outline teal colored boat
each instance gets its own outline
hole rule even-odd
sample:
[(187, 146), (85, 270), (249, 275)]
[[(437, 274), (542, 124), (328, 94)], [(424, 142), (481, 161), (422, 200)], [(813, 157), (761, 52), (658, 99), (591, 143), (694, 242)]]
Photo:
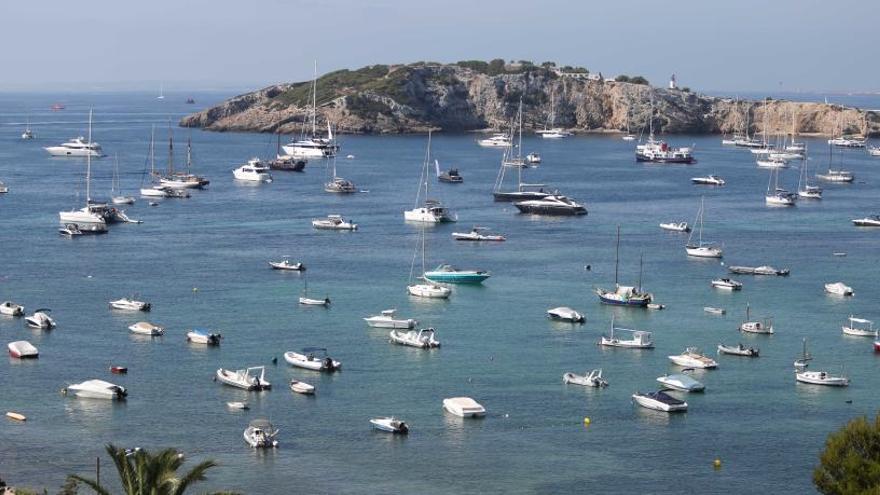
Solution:
[(469, 270), (461, 270), (447, 264), (442, 264), (433, 270), (424, 272), (424, 278), (434, 282), (441, 283), (476, 284), (482, 283), (486, 279), (490, 277), (489, 273), (485, 271)]

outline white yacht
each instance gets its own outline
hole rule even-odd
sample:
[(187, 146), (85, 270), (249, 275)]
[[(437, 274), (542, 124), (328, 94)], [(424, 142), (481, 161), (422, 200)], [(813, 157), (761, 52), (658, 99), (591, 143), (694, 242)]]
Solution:
[[(609, 336), (602, 335), (598, 343), (599, 345), (604, 346), (619, 347), (639, 349), (649, 349), (654, 347), (651, 332), (615, 327), (613, 317), (611, 323), (611, 330)], [(626, 336), (621, 339), (620, 335), (615, 336), (615, 332), (622, 333)]]
[(766, 158), (760, 158), (760, 157), (756, 159), (756, 165), (760, 168), (776, 169), (785, 168), (789, 167), (787, 160), (779, 158), (775, 158), (771, 156), (767, 156)]
[(267, 165), (263, 164), (259, 158), (252, 158), (245, 164), (233, 170), (234, 179), (242, 181), (259, 182), (272, 182), (272, 176)]
[(684, 369), (681, 373), (669, 374), (659, 377), (655, 380), (662, 384), (666, 387), (687, 392), (701, 392), (705, 390), (705, 385), (701, 382), (691, 377), (688, 372), (694, 370)]
[(802, 353), (794, 362), (794, 369), (796, 382), (815, 385), (834, 386), (842, 387), (849, 385), (849, 378), (842, 373), (838, 376), (826, 371), (806, 371), (809, 366), (809, 362), (813, 359), (810, 353), (807, 352), (807, 346), (806, 337), (803, 340), (803, 349)]
[[(313, 159), (316, 158), (330, 158), (335, 157), (340, 148), (333, 136), (331, 126), (329, 120), (327, 123), (327, 137), (319, 137), (317, 131), (317, 103), (316, 99), (317, 91), (317, 62), (315, 62), (314, 75), (311, 90), (311, 103), (309, 108), (309, 112), (303, 126), (303, 133), (299, 140), (294, 141), (287, 144), (282, 147), (283, 151), (288, 155), (297, 158)], [(306, 127), (310, 120), (311, 126), (311, 134), (306, 134)]]
[(711, 286), (715, 288), (724, 290), (737, 291), (742, 289), (743, 285), (742, 283), (732, 279), (728, 278), (720, 278), (711, 280)]
[(816, 178), (827, 182), (840, 183), (850, 183), (854, 181), (854, 174), (850, 171), (839, 169), (833, 169), (829, 168), (825, 173), (816, 173)]
[(243, 435), (245, 442), (253, 448), (275, 448), (279, 445), (276, 437), (279, 432), (267, 419), (256, 419), (251, 421), (246, 429), (244, 430)]
[[(247, 390), (267, 390), (271, 388), (271, 384), (265, 378), (265, 366), (259, 366), (238, 370), (228, 370), (221, 368), (216, 371), (215, 380), (226, 385)], [(259, 371), (259, 375), (255, 374)]]
[(567, 372), (563, 374), (563, 383), (568, 384), (572, 384), (590, 387), (599, 388), (608, 386), (608, 382), (602, 375), (602, 369), (594, 369), (581, 376), (571, 372)]
[(873, 215), (858, 219), (853, 219), (851, 220), (854, 225), (860, 227), (880, 227), (880, 215)]
[(487, 138), (480, 139), (476, 142), (481, 146), (486, 147), (502, 148), (510, 147), (512, 139), (505, 133), (497, 133)]
[(698, 243), (692, 243), (693, 232), (691, 232), (685, 247), (688, 256), (703, 258), (723, 258), (723, 250), (719, 247), (710, 243), (704, 243), (702, 239), (704, 207), (704, 201), (701, 196), (701, 201), (700, 208), (698, 212), (697, 220), (694, 222), (698, 224)]
[(649, 409), (665, 412), (686, 412), (688, 406), (686, 402), (675, 398), (662, 391), (644, 393), (638, 392), (632, 395), (634, 402), (640, 406)]
[(81, 157), (85, 156), (96, 157), (101, 157), (105, 156), (102, 149), (101, 145), (95, 142), (91, 142), (91, 138), (87, 139), (81, 136), (70, 140), (58, 146), (52, 146), (44, 148), (51, 156), (60, 156)]
[(334, 156), (328, 160), (328, 167), (330, 172), (330, 176), (324, 186), (325, 192), (344, 194), (350, 194), (359, 192), (357, 186), (350, 180), (338, 176), (337, 173), (336, 158)]
[(50, 309), (46, 308), (38, 308), (32, 314), (25, 317), (26, 325), (32, 328), (42, 329), (46, 330), (55, 328), (56, 324), (55, 320), (49, 316)]
[(437, 200), (429, 198), (429, 179), (430, 175), (429, 170), (431, 146), (431, 133), (429, 130), (425, 159), (421, 173), (419, 187), (413, 209), (404, 211), (404, 217), (406, 221), (425, 223), (431, 223), (454, 222), (458, 218)]
[(440, 341), (435, 338), (435, 331), (432, 327), (427, 329), (411, 330), (392, 330), (389, 334), (390, 342), (402, 345), (426, 349), (440, 347)]
[(687, 368), (713, 369), (717, 367), (717, 362), (702, 353), (696, 347), (688, 347), (682, 354), (676, 355), (669, 355), (668, 358), (675, 364)]
[(703, 185), (722, 186), (726, 183), (724, 179), (719, 176), (715, 175), (708, 175), (710, 176), (698, 177), (694, 177), (690, 179), (693, 184)]
[(801, 164), (799, 172), (798, 187), (797, 194), (800, 199), (822, 199), (822, 189), (817, 186), (810, 185), (807, 162), (806, 158), (803, 158)]
[(387, 310), (383, 310), (380, 315), (373, 315), (362, 319), (371, 327), (378, 328), (407, 329), (412, 329), (418, 324), (417, 320), (411, 318), (405, 319), (395, 319), (396, 309), (389, 309)]
[(447, 398), (442, 401), (443, 409), (452, 414), (460, 417), (471, 418), (483, 417), (486, 413), (486, 409), (480, 404), (470, 397), (456, 397), (452, 398)]
[(61, 391), (65, 394), (72, 394), (80, 398), (115, 400), (122, 400), (126, 398), (128, 393), (126, 388), (112, 383), (97, 379), (92, 379), (76, 384), (69, 385)]
[(835, 283), (828, 283), (824, 285), (825, 291), (831, 294), (843, 296), (854, 296), (854, 290), (849, 286), (841, 282), (837, 282)]
[(325, 218), (312, 220), (312, 225), (315, 229), (326, 230), (335, 230), (352, 231), (357, 230), (358, 225), (348, 220), (346, 220), (340, 215), (329, 215)]
[(121, 298), (121, 299), (110, 301), (109, 305), (111, 309), (133, 311), (150, 311), (151, 305), (149, 302), (141, 301), (131, 298)]
[(521, 213), (538, 215), (561, 216), (573, 216), (586, 215), (587, 211), (584, 205), (562, 195), (548, 195), (541, 199), (535, 199), (516, 202), (513, 204)]
[(878, 331), (873, 328), (873, 321), (861, 318), (857, 318), (851, 315), (848, 320), (848, 324), (842, 326), (843, 333), (848, 335), (864, 337), (871, 337), (878, 338)]
[[(451, 294), (452, 290), (445, 286), (436, 283), (427, 279), (422, 276), (417, 279), (415, 276), (416, 260), (416, 256), (414, 254), (409, 277), (409, 283), (407, 287), (407, 292), (413, 296), (432, 299), (447, 299)], [(423, 275), (426, 271), (426, 239), (425, 230), (423, 227), (420, 231), (421, 271)]]

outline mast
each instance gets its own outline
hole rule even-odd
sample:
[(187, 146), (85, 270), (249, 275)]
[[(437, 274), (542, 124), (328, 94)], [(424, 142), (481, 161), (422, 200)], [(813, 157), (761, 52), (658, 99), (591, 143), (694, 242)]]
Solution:
[(643, 268), (643, 253), (640, 253), (640, 268), (639, 273), (638, 286), (637, 290), (640, 294), (641, 292), (641, 288)]
[(167, 171), (169, 176), (173, 174), (174, 169), (173, 164), (173, 133), (171, 125), (169, 119), (169, 150)]
[(155, 128), (154, 124), (151, 129), (150, 151), (149, 155), (150, 165), (150, 170), (151, 176), (155, 176), (155, 161), (154, 146)]
[(191, 169), (192, 158), (191, 143), (191, 134), (188, 138), (187, 142), (186, 155), (186, 169), (187, 173), (190, 173)]
[(316, 136), (316, 96), (317, 74), (317, 60), (314, 60), (314, 70), (312, 90), (312, 137)]
[(522, 160), (522, 95), (519, 102), (517, 118), (518, 130), (519, 134), (518, 139), (517, 159), (516, 160), (518, 172), (518, 184), (517, 191), (522, 191), (522, 170), (524, 164)]
[(619, 256), (620, 234), (620, 226), (618, 223), (617, 230), (616, 252), (615, 257), (615, 286), (618, 286), (618, 278)]
[(92, 109), (90, 109), (89, 112), (88, 139), (87, 163), (86, 186), (86, 207), (88, 207), (91, 201), (90, 192), (90, 174), (92, 150)]
[(430, 158), (432, 131), (428, 130), (428, 140), (424, 162), (421, 168), (419, 189), (418, 189), (416, 198), (414, 208), (418, 208), (422, 189), (422, 185), (424, 185), (425, 196), (423, 200), (428, 201), (429, 187), (428, 182)]
[(701, 196), (701, 203), (699, 215), (699, 246), (702, 247), (702, 235), (703, 225), (704, 203), (704, 197)]

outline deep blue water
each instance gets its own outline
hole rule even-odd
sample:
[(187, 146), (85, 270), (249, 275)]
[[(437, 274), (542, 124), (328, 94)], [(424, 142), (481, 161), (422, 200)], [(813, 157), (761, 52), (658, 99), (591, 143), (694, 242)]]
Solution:
[[(842, 337), (840, 327), (850, 313), (878, 320), (877, 231), (853, 228), (849, 219), (877, 212), (880, 162), (853, 151), (842, 157), (858, 178), (853, 185), (827, 186), (824, 200), (786, 209), (767, 209), (762, 200), (768, 177), (747, 151), (723, 149), (717, 136), (675, 136), (673, 144), (696, 144), (699, 165), (666, 167), (635, 164), (631, 144), (612, 136), (587, 136), (552, 142), (526, 138), (524, 149), (542, 153), (545, 163), (527, 173), (527, 180), (544, 182), (587, 204), (587, 217), (555, 219), (524, 216), (490, 198), (501, 152), (476, 146), (473, 135), (434, 135), (434, 153), (444, 167), (457, 166), (466, 179), (462, 185), (432, 185), (434, 193), (458, 213), (460, 222), (428, 229), (429, 265), (441, 262), (490, 270), (493, 275), (482, 287), (456, 287), (451, 300), (425, 302), (404, 293), (419, 230), (403, 222), (402, 210), (412, 207), (426, 140), (424, 136), (344, 136), (338, 172), (369, 192), (345, 197), (323, 193), (324, 167), (311, 162), (303, 174), (276, 172), (274, 183), (252, 186), (233, 183), (231, 170), (251, 156), (271, 153), (271, 136), (192, 131), (196, 170), (213, 180), (209, 189), (150, 208), (142, 199), (127, 212), (145, 223), (113, 226), (108, 235), (69, 240), (57, 236), (57, 211), (79, 204), (84, 161), (49, 158), (41, 148), (84, 133), (88, 106), (95, 109), (94, 137), (110, 156), (94, 162), (94, 192), (109, 194), (113, 155), (118, 152), (124, 187), (131, 194), (139, 187), (152, 123), (164, 141), (169, 121), (195, 109), (182, 103), (186, 95), (170, 94), (161, 102), (145, 94), (59, 95), (0, 95), (0, 177), (12, 190), (0, 198), (1, 299), (51, 309), (60, 326), (51, 332), (29, 331), (20, 319), (0, 318), (2, 342), (29, 339), (42, 351), (38, 361), (0, 360), (0, 411), (16, 410), (30, 417), (24, 425), (0, 419), (0, 477), (15, 484), (57, 487), (68, 473), (90, 474), (104, 443), (152, 448), (175, 446), (195, 460), (214, 458), (220, 463), (203, 486), (257, 493), (342, 493), (547, 493), (574, 492), (726, 493), (760, 488), (769, 493), (811, 492), (810, 475), (827, 434), (855, 416), (877, 412), (878, 362), (869, 339)], [(707, 393), (687, 396), (690, 412), (673, 417), (632, 406), (631, 393), (656, 388), (655, 378), (673, 369), (666, 356), (695, 345), (711, 353), (719, 342), (759, 345), (761, 359), (719, 357), (719, 370), (696, 373), (707, 385)], [(712, 291), (708, 282), (726, 271), (717, 261), (689, 260), (684, 253), (685, 236), (660, 231), (658, 222), (694, 219), (702, 194), (706, 202), (704, 238), (724, 243), (726, 264), (771, 264), (792, 269), (790, 278), (741, 278), (746, 289), (735, 294)], [(659, 313), (600, 306), (591, 288), (613, 284), (615, 228), (622, 226), (620, 281), (634, 283), (644, 254), (644, 284), (668, 309)], [(386, 330), (369, 329), (360, 318), (390, 307), (435, 328), (444, 347), (430, 352), (389, 345)], [(806, 336), (818, 368), (845, 365), (853, 385), (842, 390), (796, 385), (790, 367)], [(654, 331), (656, 349), (648, 351), (607, 350), (594, 345), (614, 315), (620, 325)], [(345, 364), (342, 372), (326, 376), (289, 368), (280, 358), (283, 351), (322, 345)], [(249, 394), (211, 382), (214, 370), (266, 364), (274, 391)], [(129, 387), (130, 398), (121, 404), (62, 397), (62, 386), (98, 377)], [(331, 296), (332, 309), (297, 307), (304, 275), (271, 271), (265, 262), (287, 255), (306, 264), (311, 294)], [(282, 430), (276, 452), (253, 452), (240, 438), (248, 420), (267, 416)], [(442, 398), (469, 394), (488, 408), (487, 419), (463, 421), (441, 412)], [(777, 332), (774, 336), (741, 336), (736, 330), (749, 301), (755, 315), (774, 315)], [(453, 242), (449, 233), (484, 224), (509, 236), (506, 243), (483, 245)], [(602, 367), (611, 385), (602, 391), (562, 385), (561, 374)], [(361, 224), (356, 233), (314, 232), (310, 219), (338, 212)], [(392, 413), (411, 424), (411, 435), (399, 438), (371, 431), (368, 418)], [(133, 292), (154, 303), (147, 316), (110, 312), (106, 302)], [(211, 350), (185, 343), (184, 331), (198, 325), (222, 332), (224, 344)], [(584, 326), (550, 323), (543, 312), (565, 304), (588, 314)], [(167, 327), (167, 335), (153, 340), (131, 336), (125, 327), (144, 318)], [(856, 296), (845, 300), (824, 295), (822, 284), (840, 280), (854, 287)], [(690, 176), (718, 173), (729, 181), (723, 189), (691, 186)], [(318, 386), (315, 398), (292, 394), (285, 385), (294, 376)], [(28, 114), (38, 138), (30, 143), (18, 140)], [(249, 399), (251, 411), (230, 412), (225, 401)], [(702, 306), (726, 307), (726, 317), (705, 315)], [(110, 363), (129, 366), (128, 376), (109, 375)], [(197, 109), (226, 95), (199, 94)], [(798, 171), (790, 169), (780, 179), (793, 190)], [(191, 131), (175, 128), (178, 152)], [(814, 169), (827, 163), (822, 151), (809, 164)], [(55, 100), (68, 104), (63, 112), (47, 111)], [(811, 140), (812, 149), (824, 150), (821, 140)], [(164, 142), (156, 154), (164, 165)]]

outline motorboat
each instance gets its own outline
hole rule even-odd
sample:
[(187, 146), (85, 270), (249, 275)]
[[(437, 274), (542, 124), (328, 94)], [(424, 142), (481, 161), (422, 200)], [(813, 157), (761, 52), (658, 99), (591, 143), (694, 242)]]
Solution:
[(0, 304), (0, 314), (8, 316), (23, 316), (25, 310), (24, 306), (14, 303), (10, 301), (5, 301)]
[(358, 225), (349, 220), (345, 220), (341, 215), (328, 215), (327, 218), (312, 220), (312, 226), (317, 229), (324, 230), (339, 230), (350, 231), (357, 230)]
[(289, 387), (293, 392), (305, 395), (313, 395), (316, 389), (313, 385), (293, 379), (289, 382)]
[(85, 137), (80, 136), (63, 143), (58, 146), (52, 146), (43, 148), (52, 156), (59, 157), (82, 157), (86, 156), (97, 157), (101, 157), (105, 156), (102, 149), (101, 145), (96, 142), (87, 141)]
[(311, 298), (303, 296), (298, 299), (299, 304), (309, 306), (322, 306), (327, 307), (331, 305), (331, 300), (327, 297), (320, 299)]
[(441, 264), (433, 270), (424, 272), (424, 278), (429, 281), (437, 283), (468, 284), (479, 284), (491, 276), (488, 272), (480, 270), (466, 270), (460, 269), (448, 264)]
[(772, 317), (766, 317), (761, 321), (751, 320), (750, 313), (750, 304), (747, 304), (746, 319), (739, 325), (739, 330), (746, 333), (763, 334), (773, 334), (774, 332)]
[(850, 183), (854, 181), (854, 174), (850, 171), (839, 169), (829, 169), (824, 173), (816, 173), (815, 178), (828, 182), (839, 183)]
[(566, 216), (587, 215), (587, 210), (583, 205), (573, 200), (561, 195), (550, 195), (541, 199), (537, 199), (514, 202), (514, 206), (522, 213), (543, 215), (560, 216)]
[(455, 397), (444, 399), (442, 403), (443, 409), (451, 414), (465, 418), (475, 418), (485, 416), (486, 410), (483, 406), (470, 397)]
[(370, 419), (370, 422), (374, 429), (395, 434), (408, 434), (409, 428), (405, 422), (394, 418), (395, 417), (378, 417)]
[(99, 379), (92, 379), (76, 384), (69, 385), (61, 391), (67, 395), (72, 394), (79, 398), (116, 400), (124, 400), (128, 394), (127, 388)]
[(855, 219), (851, 220), (855, 226), (864, 227), (880, 227), (880, 215), (872, 215), (859, 219)]
[(511, 138), (505, 133), (497, 133), (489, 137), (477, 140), (477, 143), (481, 146), (486, 147), (501, 148), (505, 148), (510, 146), (512, 142)]
[(873, 344), (875, 353), (876, 352), (880, 352), (880, 340), (875, 340)]
[(347, 194), (357, 193), (359, 188), (350, 180), (335, 176), (335, 164), (334, 166), (334, 176), (329, 181), (324, 184), (324, 191), (332, 193)]
[(711, 175), (703, 177), (694, 177), (690, 179), (693, 184), (703, 185), (722, 186), (726, 183), (724, 179), (719, 176), (715, 175)]
[(662, 391), (644, 393), (638, 392), (632, 395), (632, 399), (640, 406), (648, 409), (666, 412), (686, 412), (688, 406), (686, 402), (675, 398)]
[(434, 283), (419, 283), (415, 284), (407, 285), (407, 290), (410, 295), (426, 298), (430, 298), (447, 299), (451, 294), (451, 289)]
[(429, 166), (431, 158), (431, 143), (432, 135), (429, 130), (424, 162), (423, 161), (419, 186), (415, 200), (413, 209), (404, 211), (404, 217), (405, 221), (424, 223), (436, 223), (453, 222), (457, 220), (457, 216), (453, 213), (438, 200), (430, 198), (429, 187)]
[(552, 320), (574, 323), (583, 323), (587, 320), (584, 315), (569, 307), (562, 306), (564, 307), (557, 307), (547, 310), (547, 316)]
[(667, 223), (660, 223), (659, 225), (661, 229), (674, 232), (679, 232), (690, 233), (691, 229), (687, 222), (669, 222)]
[(795, 373), (796, 378), (796, 382), (817, 385), (833, 386), (844, 387), (849, 385), (849, 377), (834, 375), (825, 371), (811, 371), (803, 370)]
[(243, 401), (230, 401), (232, 402), (227, 402), (226, 404), (229, 409), (238, 410), (247, 410), (249, 409), (249, 405), (247, 402)]
[(24, 340), (20, 341), (16, 341), (8, 343), (8, 352), (11, 357), (20, 359), (33, 358), (39, 358), (39, 350), (29, 342)]
[(0, 182), (0, 194), (7, 193), (8, 193), (9, 189), (7, 185), (1, 181)]
[(259, 182), (272, 182), (272, 177), (267, 165), (263, 164), (259, 158), (252, 158), (245, 164), (233, 170), (234, 179), (242, 181)]
[(573, 384), (582, 386), (599, 388), (608, 386), (608, 381), (602, 377), (602, 369), (594, 369), (581, 376), (571, 372), (567, 372), (563, 374), (563, 383), (568, 384)]
[(392, 330), (389, 334), (391, 344), (392, 343), (413, 347), (426, 349), (440, 347), (440, 341), (435, 338), (435, 331), (432, 327), (427, 329), (411, 330)]
[(111, 202), (116, 205), (130, 205), (136, 203), (136, 198), (133, 196), (118, 196), (111, 196)]
[(272, 170), (290, 171), (297, 172), (302, 172), (307, 164), (307, 160), (289, 155), (284, 155), (278, 154), (276, 158), (268, 161), (269, 168)]
[(723, 257), (723, 250), (719, 247), (711, 243), (704, 243), (702, 239), (704, 207), (704, 201), (701, 196), (701, 202), (696, 221), (698, 228), (698, 243), (692, 243), (693, 232), (690, 233), (685, 249), (688, 256), (700, 258), (719, 258)]
[(880, 146), (869, 146), (867, 150), (869, 156), (876, 157), (880, 157)]
[(383, 310), (380, 315), (373, 315), (362, 319), (371, 327), (378, 328), (407, 329), (412, 329), (418, 324), (417, 320), (411, 318), (407, 319), (395, 319), (396, 309), (389, 309), (387, 310)]
[(772, 266), (767, 265), (763, 265), (756, 267), (732, 265), (728, 267), (728, 272), (736, 274), (754, 275), (773, 276), (788, 276), (790, 273), (790, 269), (786, 268), (782, 269), (778, 269)]
[(759, 349), (757, 348), (745, 346), (740, 343), (735, 346), (731, 346), (723, 344), (718, 344), (717, 349), (718, 354), (752, 357), (759, 357)]
[(157, 336), (162, 336), (165, 332), (164, 328), (145, 321), (141, 321), (131, 325), (127, 328), (131, 331), (129, 332), (140, 335)]
[(155, 197), (164, 198), (171, 197), (169, 190), (164, 187), (160, 186), (149, 186), (140, 188), (140, 195), (144, 197)]
[(25, 322), (29, 327), (41, 329), (51, 329), (56, 326), (56, 322), (48, 314), (51, 310), (47, 308), (39, 308), (34, 311), (34, 313), (25, 317)]
[(711, 286), (718, 289), (735, 291), (742, 290), (743, 284), (737, 281), (733, 280), (729, 278), (719, 278), (711, 281)]
[(705, 385), (701, 382), (691, 377), (689, 373), (693, 369), (684, 369), (681, 373), (667, 374), (659, 377), (655, 380), (668, 388), (689, 392), (701, 392), (705, 390)]
[(258, 366), (237, 370), (230, 370), (219, 368), (216, 372), (214, 380), (226, 385), (251, 391), (256, 391), (267, 390), (271, 388), (271, 384), (265, 378), (265, 366)]
[(636, 140), (636, 136), (632, 134), (627, 134), (623, 136), (620, 138), (624, 141), (634, 141)]
[(843, 135), (844, 136), (835, 137), (828, 140), (828, 144), (836, 147), (851, 148), (866, 148), (866, 139), (855, 136)]
[(757, 158), (756, 163), (757, 167), (761, 168), (778, 170), (779, 169), (783, 169), (789, 167), (788, 161), (784, 159), (771, 157), (769, 153), (765, 158)]
[(458, 168), (452, 168), (447, 171), (438, 172), (437, 177), (438, 181), (448, 183), (463, 183), (463, 178), (460, 174)]
[[(329, 137), (325, 138), (315, 136), (311, 137), (304, 137), (298, 140), (288, 143), (282, 147), (283, 151), (288, 155), (296, 158), (305, 159), (334, 158), (339, 150), (339, 146), (330, 134)], [(328, 132), (330, 132), (329, 123), (328, 124)]]
[(114, 365), (113, 365), (109, 367), (109, 371), (113, 374), (127, 374), (128, 372), (128, 368), (124, 366)]
[(553, 129), (548, 129), (537, 131), (536, 132), (541, 138), (546, 139), (561, 139), (569, 137), (573, 134), (572, 133), (561, 128), (551, 128)]
[(276, 270), (297, 271), (304, 271), (305, 267), (302, 262), (292, 263), (288, 259), (284, 259), (284, 260), (277, 262), (272, 261), (268, 262), (271, 268)]
[(834, 283), (829, 283), (824, 285), (825, 291), (830, 294), (838, 295), (843, 296), (853, 296), (854, 294), (852, 287), (848, 286), (841, 282)]
[(652, 310), (662, 310), (666, 309), (666, 305), (665, 304), (655, 303), (650, 303), (646, 305), (646, 308)]
[(132, 298), (121, 298), (121, 299), (110, 301), (109, 305), (111, 309), (133, 311), (150, 311), (152, 305), (148, 302), (140, 301)]
[(186, 333), (186, 338), (188, 342), (196, 344), (202, 344), (211, 346), (215, 346), (220, 344), (222, 338), (222, 334), (211, 332), (205, 329), (192, 329)]
[(276, 437), (279, 432), (267, 419), (255, 419), (250, 422), (244, 431), (243, 435), (245, 442), (253, 448), (275, 448), (279, 445)]
[(722, 315), (726, 314), (726, 310), (724, 308), (710, 307), (709, 308), (708, 306), (703, 308), (704, 312), (710, 314), (718, 315)]
[(538, 164), (542, 163), (542, 158), (538, 153), (532, 152), (527, 155), (525, 159), (528, 164)]
[[(628, 329), (619, 327), (615, 327), (613, 318), (612, 317), (610, 336), (602, 335), (597, 345), (605, 346), (631, 348), (638, 349), (648, 349), (653, 348), (652, 332)], [(621, 338), (619, 333), (623, 333), (625, 337)], [(616, 337), (615, 332), (619, 334)]]
[(689, 147), (684, 147), (674, 148), (664, 141), (655, 139), (652, 132), (645, 144), (636, 145), (635, 156), (637, 162), (641, 162), (667, 164), (695, 164), (696, 160), (693, 155), (693, 150)]
[(320, 371), (333, 372), (341, 369), (342, 363), (329, 357), (325, 348), (311, 347), (303, 348), (301, 353), (290, 351), (284, 353), (284, 359), (292, 366), (315, 371)]
[(851, 315), (848, 320), (850, 322), (842, 327), (843, 333), (848, 335), (866, 337), (871, 337), (878, 338), (878, 331), (873, 328), (873, 321), (861, 318), (857, 318)]
[(59, 234), (67, 237), (71, 238), (84, 235), (83, 231), (75, 224), (67, 224), (59, 227)]
[(717, 362), (702, 353), (696, 347), (689, 347), (681, 354), (668, 356), (669, 360), (675, 364), (687, 368), (713, 369), (717, 367)]
[(485, 227), (474, 226), (471, 231), (466, 233), (454, 232), (452, 234), (453, 239), (460, 241), (479, 241), (502, 242), (506, 240), (505, 236), (498, 234), (488, 233)]

